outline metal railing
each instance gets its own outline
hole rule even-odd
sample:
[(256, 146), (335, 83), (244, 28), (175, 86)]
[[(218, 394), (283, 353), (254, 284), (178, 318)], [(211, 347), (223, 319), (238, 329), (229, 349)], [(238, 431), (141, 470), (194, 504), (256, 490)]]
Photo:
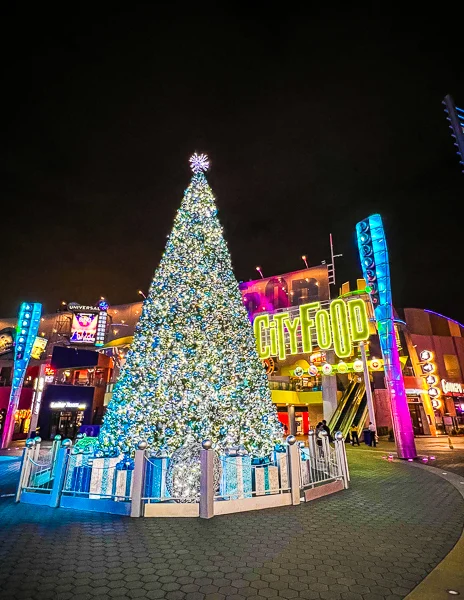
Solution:
[[(206, 518), (239, 510), (251, 510), (273, 506), (295, 505), (309, 498), (307, 489), (342, 480), (344, 488), (348, 487), (349, 475), (343, 436), (337, 432), (334, 446), (330, 445), (326, 434), (322, 431), (318, 445), (314, 432), (309, 432), (307, 448), (297, 443), (294, 436), (288, 436), (286, 443), (277, 447), (268, 459), (255, 460), (243, 450), (234, 449), (219, 457), (208, 440), (198, 445), (185, 461), (178, 455), (171, 457), (147, 450), (147, 442), (140, 442), (134, 458), (115, 453), (106, 453), (92, 445), (72, 447), (71, 440), (56, 440), (48, 453), (40, 453), (40, 442), (29, 441), (24, 452), (16, 500), (47, 505), (142, 516), (147, 505), (151, 505), (148, 516), (196, 516), (191, 512), (196, 505), (196, 515)], [(339, 486), (322, 493), (336, 492)]]

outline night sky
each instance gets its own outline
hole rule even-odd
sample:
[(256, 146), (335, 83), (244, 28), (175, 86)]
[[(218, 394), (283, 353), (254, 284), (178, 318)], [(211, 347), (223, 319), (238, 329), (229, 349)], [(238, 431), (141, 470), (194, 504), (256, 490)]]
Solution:
[(137, 289), (147, 290), (190, 177), (188, 158), (194, 151), (207, 152), (213, 165), (207, 177), (214, 191), (238, 281), (256, 278), (255, 265), (261, 265), (265, 277), (304, 267), (302, 253), (313, 266), (329, 258), (329, 233), (333, 233), (336, 253), (344, 253), (337, 263), (337, 285), (360, 276), (354, 233), (356, 222), (374, 212), (382, 213), (388, 235), (395, 306), (430, 308), (464, 323), (462, 292), (463, 229), (460, 215), (464, 192), (464, 181), (441, 102), (447, 92), (464, 107), (464, 83), (459, 31), (448, 14), (411, 16), (358, 15), (348, 12), (300, 14), (282, 9), (255, 16), (235, 10), (226, 15), (193, 16), (175, 8), (169, 12), (135, 4), (123, 12), (106, 12), (93, 6), (91, 12), (47, 13), (43, 5), (29, 13), (23, 5), (3, 16), (4, 61), (2, 127), (1, 225), (3, 233), (1, 258), (0, 317), (13, 316), (21, 300), (42, 301), (45, 312), (53, 312), (62, 300), (92, 303), (103, 294), (112, 305), (139, 300)]

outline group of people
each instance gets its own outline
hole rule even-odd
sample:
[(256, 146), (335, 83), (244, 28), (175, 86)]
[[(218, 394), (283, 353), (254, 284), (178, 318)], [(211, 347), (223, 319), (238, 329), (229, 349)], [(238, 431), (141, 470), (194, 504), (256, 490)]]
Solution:
[(329, 442), (332, 442), (333, 440), (330, 430), (325, 419), (324, 421), (319, 422), (316, 427), (315, 430), (315, 434), (317, 442), (317, 444), (321, 446), (322, 444), (322, 440), (321, 440), (319, 435), (321, 431), (325, 431), (327, 434)]
[[(350, 434), (351, 444), (353, 447), (356, 443), (360, 447), (360, 444), (358, 434), (358, 426), (353, 423), (350, 428)], [(370, 421), (368, 428), (370, 432), (370, 441), (369, 445), (372, 447), (376, 447), (377, 443), (376, 434), (376, 429), (375, 425)]]
[[(316, 425), (315, 432), (316, 442), (318, 446), (322, 446), (322, 441), (319, 435), (321, 431), (325, 431), (328, 437), (329, 443), (333, 442), (333, 437), (329, 428), (326, 420), (323, 420)], [(356, 445), (360, 446), (359, 438), (358, 433), (358, 426), (353, 423), (350, 428), (350, 441), (352, 446)], [(372, 447), (377, 447), (377, 438), (376, 429), (375, 425), (370, 421), (368, 428), (370, 432), (370, 441), (369, 445)], [(289, 433), (288, 432), (288, 428), (285, 424), (285, 434)]]

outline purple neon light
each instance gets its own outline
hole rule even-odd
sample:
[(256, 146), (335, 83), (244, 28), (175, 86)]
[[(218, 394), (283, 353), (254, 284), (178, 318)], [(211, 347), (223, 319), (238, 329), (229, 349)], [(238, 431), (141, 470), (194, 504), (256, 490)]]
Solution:
[(427, 309), (424, 309), (424, 312), (430, 313), (446, 319), (455, 323), (461, 327), (464, 328), (464, 324), (461, 323), (454, 319), (448, 317), (435, 311)]

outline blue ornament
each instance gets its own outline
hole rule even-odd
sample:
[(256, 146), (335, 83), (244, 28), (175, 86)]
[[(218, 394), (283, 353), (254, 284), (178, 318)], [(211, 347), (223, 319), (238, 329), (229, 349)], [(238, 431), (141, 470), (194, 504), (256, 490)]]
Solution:
[(170, 428), (166, 428), (165, 431), (165, 435), (168, 436), (172, 436), (174, 434), (174, 430)]

